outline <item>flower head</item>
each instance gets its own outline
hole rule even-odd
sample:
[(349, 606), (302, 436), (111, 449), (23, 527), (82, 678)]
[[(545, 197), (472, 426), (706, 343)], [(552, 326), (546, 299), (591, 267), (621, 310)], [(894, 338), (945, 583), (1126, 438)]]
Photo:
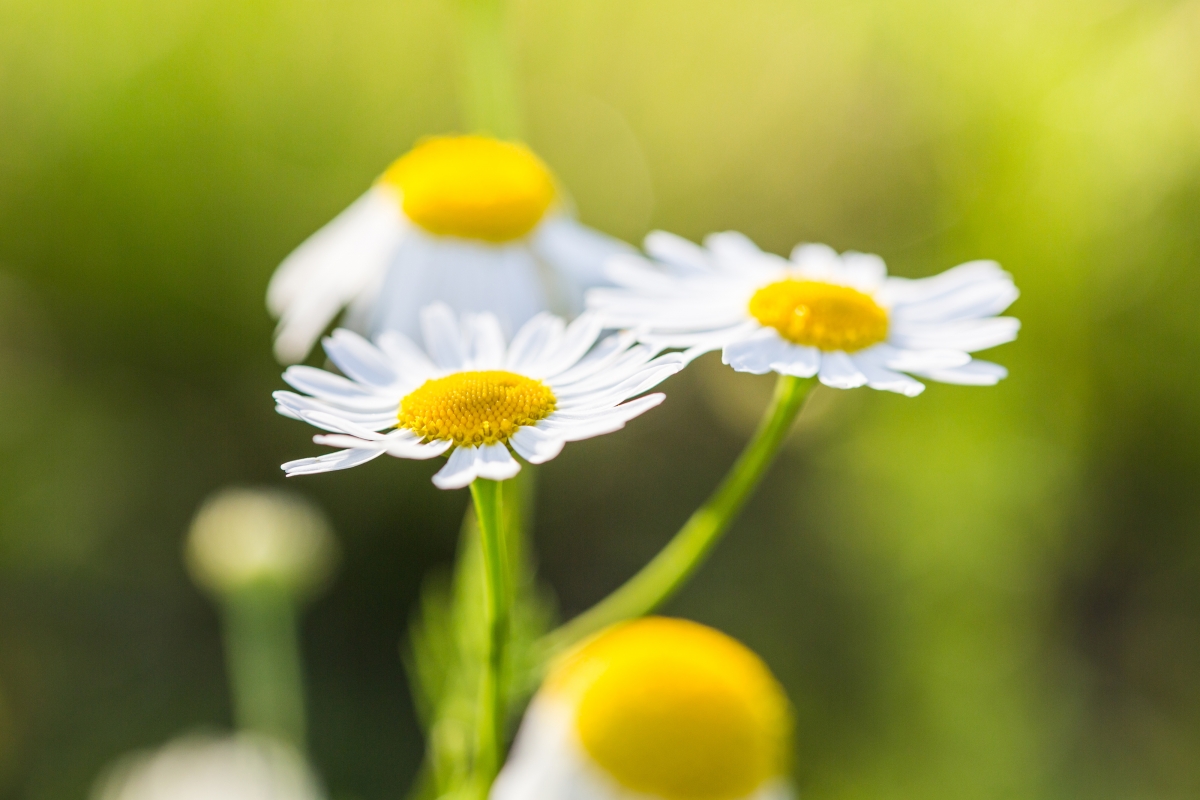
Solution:
[(528, 321), (507, 345), (497, 316), (490, 314), (456, 316), (447, 305), (435, 304), (421, 312), (426, 352), (395, 331), (382, 333), (374, 345), (351, 331), (339, 330), (325, 340), (325, 351), (346, 377), (305, 366), (292, 366), (284, 374), (285, 381), (306, 395), (281, 390), (275, 394), (278, 412), (332, 432), (314, 437), (315, 442), (342, 448), (338, 452), (283, 464), (288, 476), (350, 468), (386, 453), (403, 458), (426, 459), (449, 453), (449, 461), (434, 478), (435, 485), (447, 489), (464, 487), (477, 477), (500, 480), (513, 477), (520, 469), (509, 448), (534, 465), (554, 458), (566, 443), (614, 431), (664, 399), (661, 393), (634, 398), (681, 369), (686, 360), (674, 353), (654, 358), (655, 348), (636, 344), (627, 333), (600, 338), (601, 326), (593, 315), (584, 314), (570, 324), (545, 312)]
[(265, 737), (240, 735), (228, 738), (190, 737), (179, 739), (152, 753), (137, 754), (120, 762), (99, 781), (92, 794), (93, 800), (320, 800), (324, 795), (311, 772), (300, 756), (287, 746)]
[(205, 500), (192, 523), (187, 542), (187, 562), (194, 579), (204, 587), (218, 594), (224, 594), (263, 581), (282, 584), (300, 596), (312, 593), (331, 576), (338, 558), (337, 544), (325, 515), (306, 498), (284, 491), (229, 488)]
[(657, 798), (664, 800), (738, 800), (742, 798), (787, 798), (791, 794), (785, 778), (792, 721), (785, 695), (765, 665), (752, 651), (718, 631), (684, 620), (653, 617), (611, 626), (554, 665), (527, 713), (510, 758), (492, 790), (491, 800), (553, 800), (570, 796), (614, 800)]
[(573, 220), (550, 171), (538, 157), (522, 144), (473, 135), (434, 137), (422, 141), (391, 165), (365, 194), (288, 256), (274, 274), (268, 289), (268, 308), (279, 318), (275, 354), (286, 363), (302, 360), (337, 313), (348, 306), (346, 325), (371, 335), (393, 329), (411, 336), (417, 333), (419, 310), (433, 301), (445, 302), (458, 311), (494, 313), (508, 333), (540, 311), (553, 308), (570, 314), (580, 311), (583, 289), (603, 282), (603, 263), (629, 247)]
[(724, 362), (739, 371), (817, 377), (827, 386), (846, 389), (864, 386), (916, 396), (925, 386), (910, 375), (950, 383), (990, 386), (1008, 374), (1002, 366), (974, 359), (968, 354), (1014, 340), (1020, 325), (1015, 318), (998, 317), (1019, 295), (1010, 275), (990, 260), (966, 263), (933, 277), (915, 280), (887, 276), (885, 264), (878, 256), (853, 252), (839, 254), (825, 245), (800, 245), (793, 250), (790, 260), (764, 252), (745, 237), (734, 232), (711, 235), (702, 247), (672, 235), (657, 231), (646, 238), (646, 250), (653, 260), (631, 255), (615, 258), (608, 275), (620, 288), (600, 288), (590, 291), (587, 302), (609, 326), (634, 329), (642, 341), (665, 347), (690, 348), (690, 356), (721, 348)]

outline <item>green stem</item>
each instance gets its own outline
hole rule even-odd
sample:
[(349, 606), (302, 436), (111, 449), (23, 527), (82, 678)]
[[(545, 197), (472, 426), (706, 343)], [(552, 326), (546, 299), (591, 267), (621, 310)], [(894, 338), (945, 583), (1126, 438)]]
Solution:
[(459, 0), (462, 58), (460, 97), (463, 120), (469, 132), (487, 133), (499, 138), (514, 139), (521, 136), (520, 115), (511, 55), (506, 36), (506, 0)]
[(480, 534), (485, 576), (485, 621), (487, 632), (487, 650), (478, 711), (478, 747), (475, 768), (476, 783), (485, 792), (499, 769), (504, 738), (505, 703), (502, 672), (508, 635), (511, 600), (507, 546), (504, 534), (503, 492), (501, 482), (477, 478), (471, 485)]
[(812, 380), (780, 375), (771, 402), (755, 434), (707, 502), (695, 511), (667, 546), (639, 572), (597, 605), (543, 638), (544, 652), (553, 653), (571, 645), (613, 623), (650, 613), (675, 594), (697, 569), (736, 516), (771, 464), (800, 410), (812, 384)]
[(290, 744), (303, 752), (305, 745), (305, 716), (302, 675), (294, 600), (286, 587), (273, 582), (262, 581), (228, 592), (223, 603), (227, 661), (237, 727), (270, 735)]

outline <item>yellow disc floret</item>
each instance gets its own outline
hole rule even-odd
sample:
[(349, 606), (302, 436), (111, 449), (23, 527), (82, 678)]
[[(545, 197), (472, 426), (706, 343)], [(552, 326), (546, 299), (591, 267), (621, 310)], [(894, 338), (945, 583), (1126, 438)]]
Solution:
[(428, 138), (391, 165), (380, 179), (382, 183), (399, 191), (405, 216), (431, 233), (502, 243), (522, 237), (537, 225), (554, 199), (555, 191), (552, 175), (542, 161), (523, 145), (476, 135)]
[(885, 341), (888, 333), (888, 312), (868, 295), (849, 287), (817, 281), (786, 279), (760, 288), (749, 301), (749, 313), (765, 326), (773, 327), (786, 339), (796, 344), (815, 347), (823, 351), (855, 352)]
[(650, 618), (611, 627), (559, 663), (547, 679), (546, 691), (576, 704), (576, 726), (583, 748), (595, 763), (628, 790), (670, 800), (733, 800), (750, 795), (766, 781), (783, 775), (790, 732), (790, 715), (783, 691), (758, 656), (728, 636), (699, 624), (667, 618)]
[(556, 399), (551, 389), (541, 381), (506, 371), (493, 370), (461, 372), (427, 381), (402, 399), (398, 416), (398, 427), (413, 431), (426, 440), (449, 440), (458, 445), (480, 445), (506, 442), (520, 427), (534, 424), (550, 415), (556, 407)]

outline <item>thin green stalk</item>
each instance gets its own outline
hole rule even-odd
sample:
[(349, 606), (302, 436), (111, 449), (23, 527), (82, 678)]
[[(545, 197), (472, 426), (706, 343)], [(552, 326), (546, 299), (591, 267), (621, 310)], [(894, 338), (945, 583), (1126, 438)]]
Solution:
[(478, 522), (485, 575), (485, 619), (488, 636), (486, 657), (478, 710), (478, 745), (475, 769), (476, 783), (485, 792), (499, 769), (504, 739), (505, 703), (502, 672), (509, 629), (509, 617), (511, 602), (507, 545), (504, 533), (503, 488), (500, 482), (477, 478), (470, 486)]
[(553, 653), (571, 645), (613, 623), (650, 613), (676, 593), (698, 568), (741, 509), (771, 464), (800, 410), (812, 384), (812, 380), (780, 375), (771, 402), (755, 434), (707, 502), (694, 512), (677, 534), (657, 556), (623, 585), (594, 607), (544, 637), (542, 644), (546, 653)]
[(228, 592), (223, 601), (227, 661), (237, 728), (271, 735), (301, 750), (305, 749), (305, 711), (295, 603), (287, 587), (272, 581), (259, 581)]
[(459, 0), (462, 56), (460, 98), (463, 120), (469, 132), (487, 133), (499, 138), (515, 139), (521, 136), (520, 115), (511, 55), (506, 35), (506, 0)]

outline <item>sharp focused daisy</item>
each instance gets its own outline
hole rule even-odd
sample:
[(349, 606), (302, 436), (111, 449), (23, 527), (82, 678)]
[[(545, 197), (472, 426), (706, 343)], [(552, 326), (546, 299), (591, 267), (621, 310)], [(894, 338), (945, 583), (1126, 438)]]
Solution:
[(550, 309), (572, 314), (581, 310), (583, 289), (603, 282), (603, 265), (610, 256), (631, 248), (577, 222), (568, 213), (550, 170), (524, 145), (473, 135), (428, 138), (392, 164), (366, 193), (293, 252), (278, 268), (268, 288), (268, 308), (279, 320), (275, 347), (277, 356), (287, 364), (301, 360), (342, 307), (348, 307), (346, 326), (374, 335), (388, 329), (416, 335), (419, 310), (434, 301), (448, 302), (456, 311), (494, 312), (508, 334), (540, 311)]
[(560, 800), (571, 797), (592, 800), (737, 800), (741, 798), (786, 798), (792, 796), (786, 777), (791, 728), (790, 710), (783, 691), (761, 660), (743, 645), (717, 631), (689, 621), (651, 617), (610, 627), (556, 663), (530, 706), (508, 762), (493, 787), (490, 800)]
[(341, 328), (324, 341), (326, 353), (345, 377), (307, 366), (290, 366), (283, 379), (307, 396), (285, 391), (275, 392), (278, 411), (333, 433), (314, 437), (316, 443), (342, 448), (337, 452), (282, 465), (289, 476), (343, 469), (363, 464), (385, 453), (401, 458), (426, 459), (449, 453), (448, 462), (432, 479), (442, 489), (464, 488), (477, 477), (505, 481), (521, 469), (508, 448), (536, 465), (556, 457), (565, 443), (612, 432), (665, 399), (663, 394), (640, 395), (683, 367), (685, 360), (678, 353), (654, 357), (656, 349), (634, 343), (632, 335), (614, 334), (600, 340), (601, 326), (594, 316), (586, 313), (567, 326), (561, 318), (543, 312), (524, 324), (508, 346), (495, 314), (463, 315), (460, 322), (448, 305), (436, 304), (422, 310), (421, 322), (427, 353), (393, 330), (379, 335), (376, 344)]
[(653, 261), (634, 255), (618, 256), (607, 272), (619, 289), (592, 289), (587, 302), (609, 326), (635, 329), (642, 340), (663, 347), (689, 348), (692, 355), (721, 348), (724, 362), (739, 371), (760, 374), (770, 372), (799, 377), (817, 376), (824, 385), (845, 389), (864, 386), (916, 396), (925, 386), (906, 373), (941, 382), (991, 386), (1008, 374), (1003, 366), (974, 359), (968, 354), (1014, 340), (1020, 321), (999, 316), (1019, 295), (1010, 275), (990, 260), (966, 263), (933, 277), (915, 280), (887, 276), (885, 264), (879, 256), (853, 252), (840, 254), (825, 245), (807, 244), (794, 248), (790, 260), (762, 251), (744, 236), (733, 232), (711, 235), (702, 247), (670, 234), (656, 232), (647, 237), (646, 248)]

